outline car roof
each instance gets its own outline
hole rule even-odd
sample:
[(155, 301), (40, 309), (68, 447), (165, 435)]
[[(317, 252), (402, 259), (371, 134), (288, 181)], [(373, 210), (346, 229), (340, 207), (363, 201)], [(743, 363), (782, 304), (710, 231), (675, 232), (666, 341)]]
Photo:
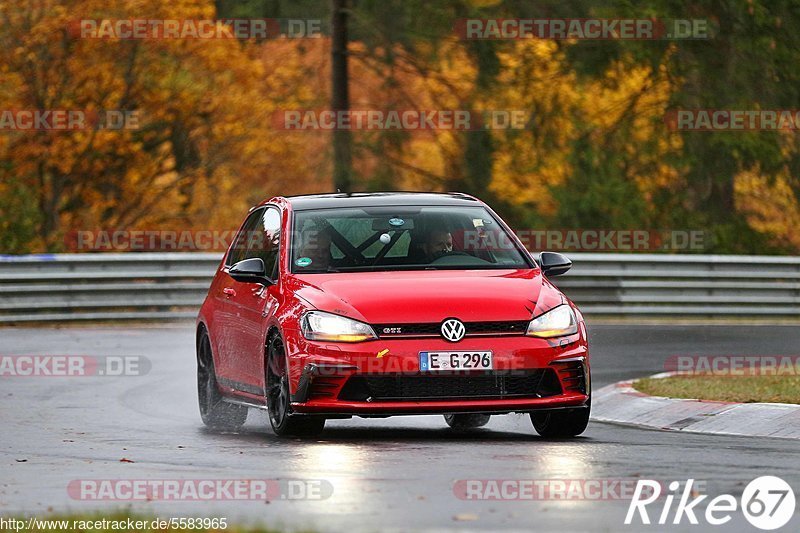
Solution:
[(373, 193), (341, 193), (302, 195), (285, 197), (286, 201), (291, 204), (293, 210), (302, 210), (332, 208), (355, 207), (405, 206), (474, 206), (481, 203), (475, 198), (463, 193), (452, 192), (448, 193), (408, 192), (375, 192)]

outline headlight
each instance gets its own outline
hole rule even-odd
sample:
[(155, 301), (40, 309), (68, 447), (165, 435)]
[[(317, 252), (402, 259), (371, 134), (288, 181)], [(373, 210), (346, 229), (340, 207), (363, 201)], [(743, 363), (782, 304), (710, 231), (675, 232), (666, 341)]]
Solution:
[(526, 335), (546, 338), (570, 335), (576, 333), (578, 329), (575, 315), (572, 309), (569, 305), (560, 305), (532, 320), (527, 328)]
[(302, 333), (306, 339), (320, 341), (349, 342), (359, 342), (377, 338), (371, 327), (367, 324), (334, 314), (318, 311), (312, 311), (305, 314), (301, 321)]

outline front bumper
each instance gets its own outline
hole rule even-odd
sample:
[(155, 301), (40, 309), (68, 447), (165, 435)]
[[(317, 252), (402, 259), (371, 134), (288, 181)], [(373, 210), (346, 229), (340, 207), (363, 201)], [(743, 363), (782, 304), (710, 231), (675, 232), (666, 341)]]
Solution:
[[(527, 412), (542, 409), (553, 409), (584, 406), (588, 401), (590, 392), (590, 373), (587, 342), (579, 333), (565, 339), (539, 339), (519, 336), (467, 338), (458, 343), (449, 343), (440, 338), (379, 340), (353, 344), (319, 343), (300, 339), (289, 357), (293, 412), (309, 414), (384, 416), (395, 414), (487, 413)], [(419, 351), (493, 351), (494, 371), (420, 373), (419, 368)]]

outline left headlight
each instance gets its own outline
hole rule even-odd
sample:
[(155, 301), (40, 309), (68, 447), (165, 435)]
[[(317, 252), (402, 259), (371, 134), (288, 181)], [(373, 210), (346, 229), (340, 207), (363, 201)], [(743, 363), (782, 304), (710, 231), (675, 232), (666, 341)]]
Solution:
[(547, 338), (571, 335), (578, 331), (577, 321), (573, 309), (568, 305), (560, 305), (532, 320), (529, 324), (525, 335)]
[(310, 311), (303, 316), (301, 322), (301, 329), (305, 339), (320, 341), (347, 342), (359, 342), (377, 338), (372, 328), (368, 324), (337, 315), (319, 311)]

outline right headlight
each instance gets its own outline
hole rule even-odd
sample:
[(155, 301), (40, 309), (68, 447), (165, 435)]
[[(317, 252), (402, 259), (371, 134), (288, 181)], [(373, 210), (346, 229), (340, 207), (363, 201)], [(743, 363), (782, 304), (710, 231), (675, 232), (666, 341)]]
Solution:
[(572, 309), (568, 304), (560, 305), (533, 319), (529, 324), (525, 335), (546, 338), (557, 337), (571, 335), (578, 331), (577, 319)]
[(310, 311), (304, 315), (301, 321), (301, 330), (306, 339), (320, 341), (345, 342), (359, 342), (378, 338), (372, 328), (367, 324), (335, 314), (319, 311)]

